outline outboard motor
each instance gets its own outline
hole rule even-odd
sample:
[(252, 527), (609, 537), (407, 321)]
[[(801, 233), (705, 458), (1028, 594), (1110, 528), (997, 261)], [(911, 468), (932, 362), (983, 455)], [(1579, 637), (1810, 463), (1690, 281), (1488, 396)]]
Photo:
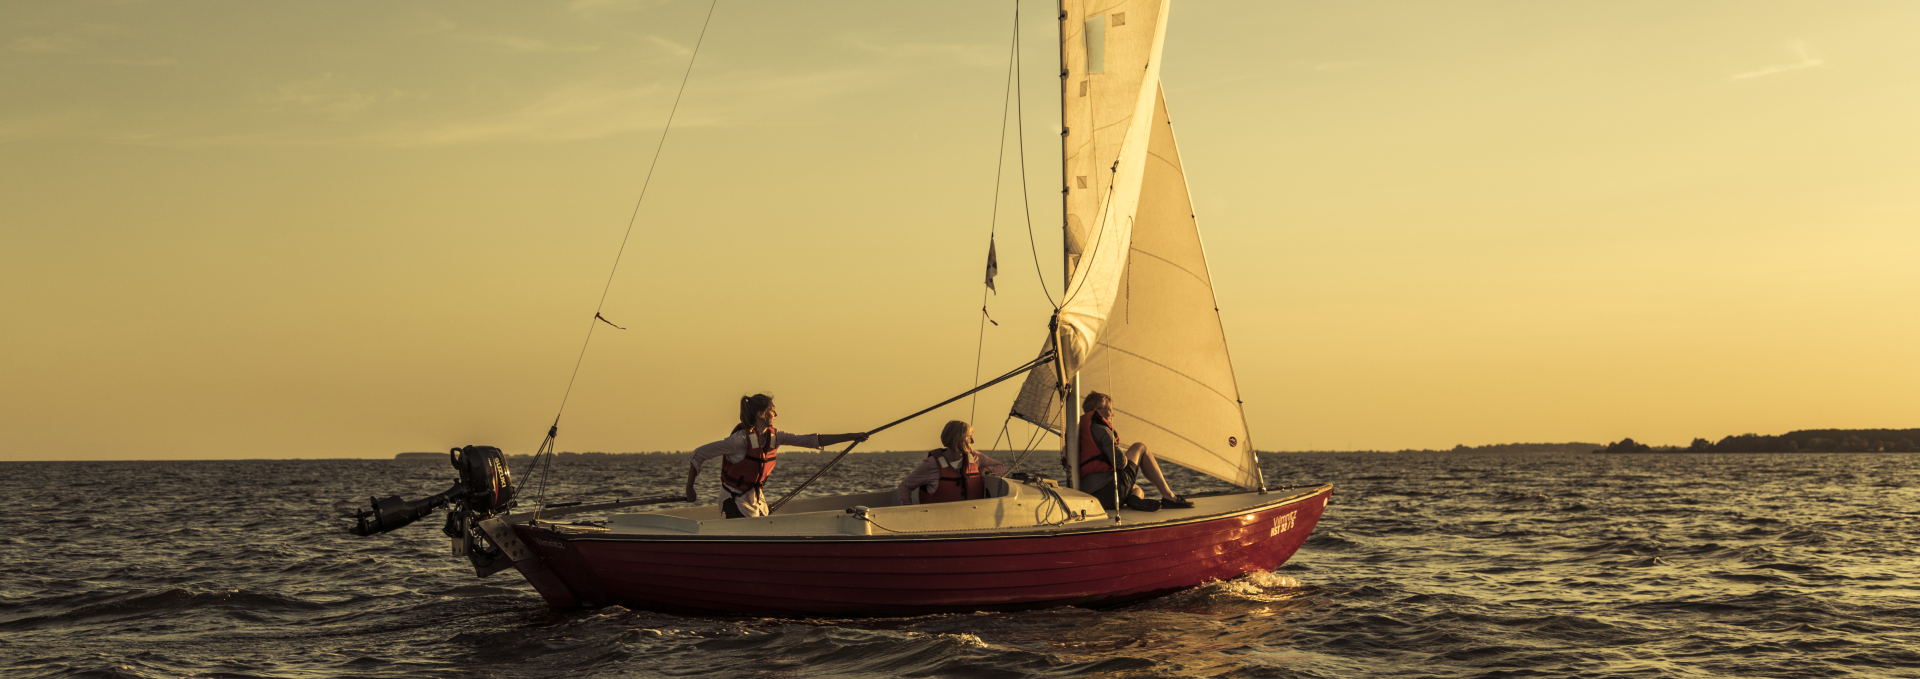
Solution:
[(365, 536), (388, 532), (406, 526), (431, 513), (448, 502), (452, 496), (465, 490), (459, 483), (446, 491), (423, 499), (408, 501), (396, 496), (391, 496), (385, 499), (370, 498), (372, 506), (371, 511), (361, 511), (355, 515), (356, 524), (348, 529), (351, 534)]
[(495, 446), (469, 446), (450, 450), (450, 461), (458, 475), (458, 482), (445, 491), (419, 500), (404, 500), (397, 496), (371, 500), (372, 509), (355, 514), (356, 523), (348, 529), (351, 534), (365, 536), (388, 532), (411, 524), (443, 506), (450, 506), (443, 532), (454, 540), (454, 555), (469, 557), (479, 575), (488, 575), (510, 565), (479, 528), (479, 522), (516, 507), (515, 485), (504, 453)]

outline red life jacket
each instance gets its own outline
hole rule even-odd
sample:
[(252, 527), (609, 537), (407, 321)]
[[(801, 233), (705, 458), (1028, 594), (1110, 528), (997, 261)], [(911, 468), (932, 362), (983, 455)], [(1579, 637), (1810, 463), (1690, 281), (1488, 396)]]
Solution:
[(762, 487), (771, 474), (777, 463), (778, 450), (777, 443), (777, 430), (770, 427), (767, 431), (764, 448), (753, 448), (756, 443), (755, 436), (751, 430), (746, 430), (745, 434), (749, 451), (739, 462), (732, 462), (722, 458), (722, 479), (728, 486), (741, 491), (749, 491)]
[(925, 504), (983, 498), (987, 496), (984, 477), (979, 468), (978, 455), (968, 455), (964, 467), (956, 468), (947, 460), (944, 449), (937, 449), (929, 453), (929, 458), (937, 458), (940, 469), (940, 476), (934, 492), (929, 493), (923, 487), (919, 492), (919, 504)]
[[(1096, 411), (1089, 411), (1084, 414), (1079, 423), (1079, 439), (1080, 475), (1084, 476), (1095, 473), (1112, 471), (1113, 468), (1107, 456), (1096, 444), (1092, 432), (1092, 426), (1096, 421), (1113, 432), (1112, 422)], [(1117, 438), (1117, 430), (1113, 434)]]

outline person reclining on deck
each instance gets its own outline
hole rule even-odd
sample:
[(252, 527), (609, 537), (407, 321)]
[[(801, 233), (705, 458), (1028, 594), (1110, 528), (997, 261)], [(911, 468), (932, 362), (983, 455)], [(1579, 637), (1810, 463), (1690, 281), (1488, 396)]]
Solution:
[(715, 457), (721, 457), (721, 489), (730, 496), (720, 504), (725, 518), (763, 517), (770, 513), (762, 491), (776, 464), (779, 445), (790, 445), (815, 449), (848, 441), (865, 441), (869, 437), (865, 432), (834, 435), (798, 435), (776, 430), (773, 425), (777, 414), (771, 395), (758, 394), (741, 398), (739, 422), (730, 437), (698, 447), (691, 455), (689, 475), (685, 492), (687, 503), (699, 502), (694, 483), (704, 462)]
[[(1120, 443), (1112, 423), (1112, 397), (1099, 392), (1090, 392), (1083, 401), (1084, 414), (1079, 423), (1080, 488), (1097, 498), (1107, 510), (1115, 509), (1113, 460)], [(1173, 492), (1167, 483), (1155, 457), (1144, 443), (1136, 442), (1125, 450), (1123, 468), (1119, 471), (1122, 502), (1126, 507), (1140, 511), (1157, 511), (1160, 507), (1191, 508), (1193, 504)], [(1163, 499), (1156, 501), (1145, 498), (1143, 491), (1136, 483), (1142, 472), (1156, 488)]]
[(896, 504), (902, 506), (914, 504), (916, 490), (919, 504), (989, 498), (985, 476), (1003, 477), (1007, 470), (1006, 465), (973, 449), (972, 426), (964, 421), (955, 420), (947, 423), (940, 437), (944, 447), (930, 451), (927, 457), (898, 484), (896, 492)]

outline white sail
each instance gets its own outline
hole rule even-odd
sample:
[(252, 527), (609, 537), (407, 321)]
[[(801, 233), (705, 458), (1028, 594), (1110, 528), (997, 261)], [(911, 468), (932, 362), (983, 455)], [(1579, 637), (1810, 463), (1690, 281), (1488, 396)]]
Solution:
[(1114, 164), (1135, 127), (1134, 121), (1144, 119), (1157, 84), (1167, 6), (1163, 0), (1069, 0), (1063, 4), (1062, 44), (1063, 68), (1069, 75), (1063, 81), (1062, 123), (1065, 128), (1066, 249), (1069, 262), (1075, 262), (1094, 243), (1101, 210), (1110, 202), (1108, 188), (1115, 180)]
[[(1108, 253), (1122, 253), (1132, 228), (1132, 219), (1103, 219), (1102, 211), (1132, 213), (1133, 203), (1113, 200), (1124, 182), (1119, 173), (1125, 141), (1136, 140), (1134, 158), (1144, 160), (1143, 138), (1149, 126), (1132, 124), (1146, 117), (1142, 108), (1157, 89), (1157, 70), (1167, 10), (1164, 0), (1064, 0), (1061, 19), (1062, 95), (1064, 213), (1064, 248), (1070, 287), (1061, 311), (1070, 335), (1082, 341), (1064, 341), (1067, 370), (1034, 370), (1012, 408), (1015, 416), (1059, 433), (1062, 415), (1057, 390), (1058, 374), (1071, 374), (1092, 349), (1091, 341), (1110, 306), (1119, 271), (1110, 257), (1101, 271), (1089, 278), (1080, 263), (1086, 250), (1100, 243)], [(1041, 352), (1052, 348), (1056, 337), (1049, 336)], [(1126, 178), (1137, 184), (1139, 173), (1134, 170)], [(1091, 281), (1092, 293), (1078, 294)]]
[[(1068, 431), (1057, 392), (1058, 374), (1079, 374), (1083, 391), (1102, 391), (1115, 397), (1115, 426), (1125, 440), (1147, 442), (1157, 457), (1250, 489), (1260, 482), (1182, 166), (1155, 68), (1164, 36), (1165, 5), (1158, 2), (1105, 3), (1109, 18), (1125, 11), (1127, 28), (1134, 26), (1142, 5), (1154, 11), (1153, 34), (1143, 63), (1124, 62), (1135, 48), (1115, 49), (1118, 28), (1107, 19), (1105, 53), (1092, 59), (1085, 41), (1069, 38), (1069, 74), (1066, 99), (1078, 99), (1077, 76), (1094, 82), (1087, 99), (1100, 98), (1100, 84), (1119, 70), (1143, 73), (1123, 125), (1091, 128), (1116, 139), (1110, 161), (1088, 156), (1107, 146), (1097, 138), (1074, 145), (1074, 127), (1069, 125), (1068, 161), (1069, 255), (1079, 254), (1055, 334), (1047, 342), (1062, 347), (1062, 369), (1031, 372), (1014, 406), (1015, 416), (1057, 432)], [(1111, 180), (1098, 188), (1091, 181), (1084, 200), (1076, 201), (1078, 166), (1105, 169)], [(1099, 121), (1122, 108), (1112, 101), (1092, 101), (1085, 105)], [(1092, 218), (1081, 223), (1076, 242), (1074, 210), (1090, 205)], [(1099, 66), (1104, 73), (1081, 73), (1075, 66)], [(1088, 26), (1091, 21), (1076, 22), (1070, 7), (1068, 26)]]

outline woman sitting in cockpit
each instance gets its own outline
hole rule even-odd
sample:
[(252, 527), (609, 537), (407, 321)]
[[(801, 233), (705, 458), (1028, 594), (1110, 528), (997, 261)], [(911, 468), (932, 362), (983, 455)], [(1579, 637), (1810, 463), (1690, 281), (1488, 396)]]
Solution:
[(916, 492), (918, 504), (976, 499), (989, 497), (985, 476), (1003, 476), (1007, 471), (1006, 465), (973, 449), (972, 427), (967, 422), (955, 420), (946, 424), (941, 435), (942, 448), (936, 449), (899, 483), (896, 492), (897, 505), (915, 504)]

